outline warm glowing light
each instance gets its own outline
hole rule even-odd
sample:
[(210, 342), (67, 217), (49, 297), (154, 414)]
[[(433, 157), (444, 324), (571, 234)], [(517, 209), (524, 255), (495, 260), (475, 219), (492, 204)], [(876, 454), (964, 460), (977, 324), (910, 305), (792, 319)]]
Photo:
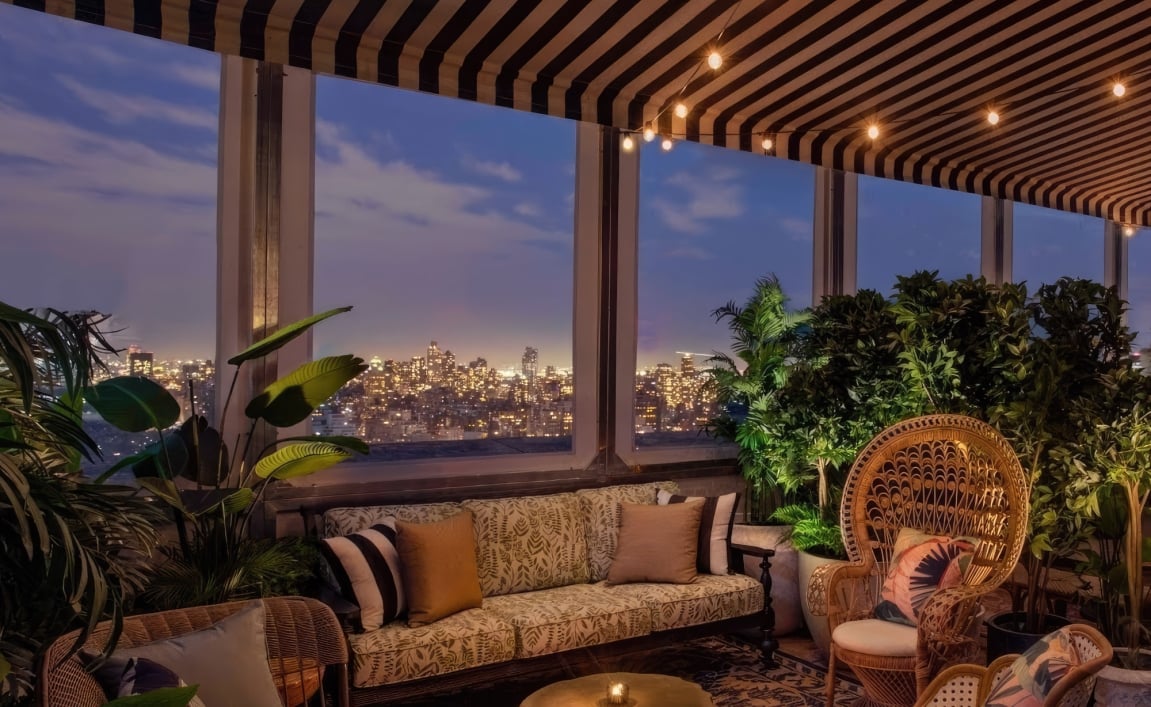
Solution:
[(664, 137), (661, 143), (661, 146), (664, 151), (669, 151), (673, 148), (673, 143), (671, 139)]
[(606, 702), (609, 705), (625, 705), (629, 703), (629, 688), (626, 683), (618, 682), (610, 682), (607, 687)]
[(1000, 120), (1000, 115), (996, 111), (992, 110), (988, 112), (987, 119), (990, 124), (994, 126), (998, 124)]
[(689, 112), (688, 108), (685, 103), (679, 102), (681, 103), (677, 103), (674, 109), (674, 113), (677, 117), (682, 118), (686, 118)]
[(773, 141), (770, 135), (764, 134), (761, 141), (761, 146), (764, 151), (770, 151), (773, 147)]
[(1116, 97), (1120, 97), (1124, 96), (1126, 92), (1126, 88), (1124, 84), (1120, 82), (1117, 82), (1113, 85), (1112, 90), (1113, 93)]
[(627, 152), (631, 152), (635, 147), (635, 143), (633, 139), (630, 135), (626, 135), (623, 139), (621, 145), (623, 150)]
[(1130, 238), (1136, 234), (1137, 229), (1134, 225), (1128, 224), (1124, 224), (1122, 227), (1122, 232), (1123, 236)]
[(707, 61), (710, 68), (716, 70), (722, 66), (723, 60), (722, 56), (717, 51), (713, 51), (708, 57)]
[(647, 123), (644, 127), (643, 132), (643, 138), (646, 142), (650, 142), (654, 140), (656, 135), (655, 131), (651, 123)]
[(880, 133), (879, 127), (875, 124), (871, 124), (867, 130), (867, 135), (870, 139), (874, 140), (878, 138)]

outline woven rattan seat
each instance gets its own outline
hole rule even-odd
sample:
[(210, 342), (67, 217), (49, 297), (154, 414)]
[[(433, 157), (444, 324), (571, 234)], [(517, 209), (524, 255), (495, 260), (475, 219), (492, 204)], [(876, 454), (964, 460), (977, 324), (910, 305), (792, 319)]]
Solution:
[[(347, 647), (343, 632), (330, 608), (317, 600), (300, 597), (277, 597), (263, 599), (266, 613), (265, 625), (269, 665), (285, 704), (300, 704), (303, 700), (301, 684), (318, 683), (318, 673), (324, 668), (331, 668), (335, 673), (333, 683), (340, 707), (348, 706)], [(39, 704), (43, 707), (96, 707), (105, 703), (106, 698), (99, 684), (84, 668), (78, 654), (69, 655), (78, 634), (74, 632), (57, 639), (48, 649), (39, 673)], [(126, 617), (117, 648), (133, 647), (205, 628), (245, 607), (249, 602), (235, 602)], [(89, 650), (98, 651), (106, 642), (112, 627), (109, 621), (97, 626), (84, 644)]]
[(831, 642), (827, 702), (832, 705), (836, 662), (850, 666), (865, 687), (867, 704), (912, 705), (920, 691), (947, 666), (972, 660), (978, 650), (972, 626), (980, 597), (1001, 585), (1011, 575), (1024, 543), (1030, 498), (1023, 470), (1009, 443), (987, 424), (973, 418), (956, 415), (929, 415), (906, 420), (881, 432), (860, 453), (845, 482), (840, 519), (849, 560), (820, 567), (813, 575), (808, 596), (815, 615), (827, 615), (831, 632), (846, 622), (871, 618), (879, 589), (890, 565), (897, 535), (903, 527), (951, 537), (967, 536), (978, 540), (975, 555), (962, 585), (936, 592), (921, 611), (914, 655), (893, 656), (850, 650)]

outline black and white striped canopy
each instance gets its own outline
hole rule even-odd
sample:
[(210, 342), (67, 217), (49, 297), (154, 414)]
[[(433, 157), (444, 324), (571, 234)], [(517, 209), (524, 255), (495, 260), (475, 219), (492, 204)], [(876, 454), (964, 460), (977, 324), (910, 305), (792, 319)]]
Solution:
[[(824, 166), (987, 195), (1151, 226), (1151, 3), (1147, 0), (837, 0), (831, 1), (639, 0), (4, 0), (19, 5), (225, 53), (477, 101), (631, 129), (654, 119), (662, 133), (733, 148), (759, 151), (762, 132), (774, 134), (778, 155)], [(707, 68), (704, 58), (716, 47), (725, 59), (718, 72)], [(869, 121), (878, 122), (882, 134), (873, 143), (864, 132)], [(678, 119), (669, 108), (680, 99), (692, 110)], [(1117, 78), (1126, 83), (1128, 94), (1118, 99), (1111, 91)], [(992, 107), (1003, 117), (995, 128), (985, 118)]]

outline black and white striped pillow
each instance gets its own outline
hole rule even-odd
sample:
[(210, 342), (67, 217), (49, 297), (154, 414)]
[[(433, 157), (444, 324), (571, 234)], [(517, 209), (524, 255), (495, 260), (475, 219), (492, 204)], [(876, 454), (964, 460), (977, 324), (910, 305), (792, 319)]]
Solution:
[(400, 559), (396, 547), (395, 518), (388, 517), (379, 524), (350, 535), (323, 539), (321, 549), (345, 599), (356, 603), (360, 609), (360, 619), (363, 631), (371, 631), (391, 622), (406, 612), (407, 603), (403, 588)]
[(700, 524), (697, 558), (697, 570), (701, 573), (709, 573), (715, 575), (725, 575), (729, 573), (728, 547), (731, 535), (734, 515), (738, 502), (739, 494), (735, 492), (715, 497), (691, 497), (672, 494), (664, 490), (659, 490), (657, 494), (657, 502), (662, 505), (692, 501), (704, 501)]

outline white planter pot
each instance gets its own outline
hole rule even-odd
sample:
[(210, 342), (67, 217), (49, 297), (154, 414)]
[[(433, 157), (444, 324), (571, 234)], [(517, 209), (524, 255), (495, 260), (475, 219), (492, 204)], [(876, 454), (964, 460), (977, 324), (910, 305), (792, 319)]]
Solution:
[[(775, 616), (775, 637), (787, 635), (801, 628), (803, 623), (798, 582), (797, 553), (787, 538), (790, 532), (790, 526), (778, 525), (753, 525), (735, 524), (732, 533), (732, 543), (773, 549), (775, 554), (771, 561), (770, 573), (772, 582), (772, 606)], [(745, 556), (743, 573), (758, 580), (761, 573), (759, 557)]]
[[(1096, 707), (1151, 707), (1151, 670), (1130, 670), (1112, 665), (1107, 665), (1098, 673), (1094, 694)], [(1142, 650), (1146, 660), (1151, 659), (1151, 651)], [(1116, 654), (1126, 653), (1126, 649), (1115, 647)]]
[(827, 616), (812, 616), (808, 598), (808, 591), (811, 575), (817, 567), (839, 561), (834, 559), (817, 556), (803, 551), (798, 551), (798, 576), (800, 597), (804, 620), (816, 646), (824, 656), (828, 655), (830, 643), (830, 631)]

